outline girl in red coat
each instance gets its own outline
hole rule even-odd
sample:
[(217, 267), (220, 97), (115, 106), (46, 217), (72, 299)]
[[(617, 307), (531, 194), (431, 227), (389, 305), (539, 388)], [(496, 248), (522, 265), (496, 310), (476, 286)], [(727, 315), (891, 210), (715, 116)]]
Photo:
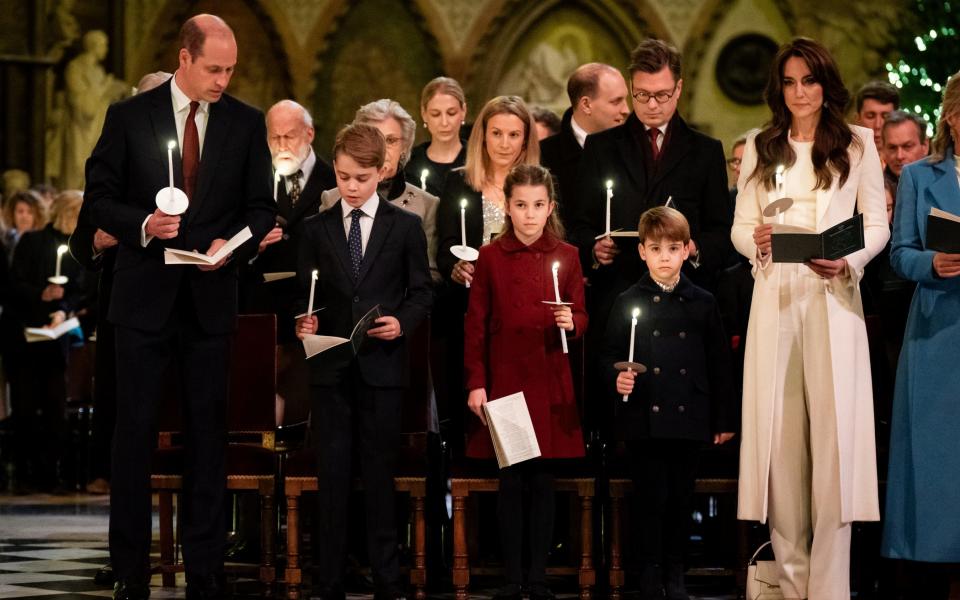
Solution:
[[(505, 179), (506, 219), (503, 232), (495, 241), (481, 248), (472, 282), (465, 324), (464, 364), (469, 409), (478, 416), (469, 429), (466, 455), (476, 458), (491, 458), (495, 456), (481, 406), (489, 400), (523, 391), (542, 456), (499, 470), (498, 518), (507, 583), (495, 597), (499, 599), (521, 599), (523, 579), (521, 554), (523, 529), (522, 490), (528, 487), (530, 494), (529, 534), (531, 554), (527, 582), (531, 600), (554, 598), (544, 582), (554, 516), (554, 480), (549, 459), (583, 457), (584, 447), (568, 358), (562, 351), (560, 328), (571, 339), (582, 335), (587, 326), (582, 273), (576, 248), (562, 241), (563, 229), (555, 210), (555, 195), (550, 172), (537, 165), (517, 165)], [(558, 276), (561, 299), (571, 306), (544, 305), (543, 300), (555, 300), (552, 270), (554, 262), (560, 263)]]

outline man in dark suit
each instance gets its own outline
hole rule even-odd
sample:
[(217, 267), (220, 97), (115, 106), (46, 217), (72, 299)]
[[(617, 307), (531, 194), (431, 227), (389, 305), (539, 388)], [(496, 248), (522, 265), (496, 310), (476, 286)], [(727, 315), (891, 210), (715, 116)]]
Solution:
[(578, 67), (568, 79), (567, 90), (571, 105), (563, 115), (560, 132), (540, 142), (541, 164), (551, 171), (557, 184), (557, 192), (561, 203), (560, 215), (566, 226), (570, 226), (574, 203), (577, 197), (577, 175), (583, 146), (588, 135), (620, 125), (627, 119), (630, 111), (627, 103), (628, 93), (626, 83), (621, 73), (612, 66), (600, 63), (588, 63)]
[(732, 249), (729, 236), (732, 221), (729, 211), (725, 160), (721, 143), (689, 127), (676, 111), (683, 84), (679, 51), (661, 41), (648, 38), (632, 52), (630, 69), (634, 112), (623, 125), (591, 136), (587, 139), (578, 175), (578, 198), (570, 237), (581, 250), (581, 259), (590, 278), (603, 317), (608, 311), (613, 299), (646, 270), (635, 251), (636, 238), (595, 238), (605, 231), (606, 182), (612, 180), (611, 229), (635, 230), (641, 213), (652, 206), (665, 204), (667, 200), (687, 218), (691, 228), (690, 259), (684, 269), (695, 282), (709, 289)]
[(300, 244), (299, 275), (305, 287), (311, 285), (311, 272), (317, 271), (315, 307), (325, 307), (319, 315), (298, 319), (297, 336), (319, 334), (349, 338), (355, 323), (378, 304), (382, 313), (358, 345), (343, 344), (311, 359), (312, 428), (322, 485), (318, 495), (321, 539), (319, 570), (322, 600), (344, 600), (342, 581), (346, 547), (353, 433), (358, 432), (360, 470), (365, 492), (367, 544), (377, 600), (392, 600), (403, 595), (400, 591), (393, 481), (399, 448), (403, 389), (409, 381), (406, 333), (412, 333), (429, 312), (432, 302), (432, 286), (425, 236), (417, 215), (393, 205), (377, 194), (377, 183), (383, 178), (386, 143), (378, 129), (368, 124), (350, 124), (338, 134), (334, 150), (334, 167), (341, 199), (326, 211), (305, 220)]
[[(186, 448), (184, 480), (183, 533), (188, 598), (213, 598), (222, 596), (227, 375), (230, 337), (235, 328), (237, 305), (237, 262), (249, 259), (275, 220), (270, 193), (270, 162), (262, 113), (225, 94), (237, 60), (237, 45), (231, 28), (217, 16), (199, 15), (187, 20), (180, 32), (179, 68), (169, 82), (109, 108), (103, 131), (86, 167), (86, 195), (93, 224), (119, 239), (108, 318), (116, 328), (117, 366), (117, 423), (113, 446), (110, 536), (111, 559), (117, 579), (114, 598), (148, 598), (151, 501), (149, 477), (158, 411), (165, 387), (182, 390)], [(199, 267), (164, 265), (164, 248), (201, 249), (212, 255), (238, 232), (249, 226), (253, 238), (217, 264)], [(173, 163), (175, 184), (186, 192), (190, 205), (182, 217), (165, 214), (155, 207), (155, 193), (168, 185), (167, 142), (177, 140), (180, 151)], [(177, 379), (172, 386), (165, 380), (170, 366), (176, 367)]]

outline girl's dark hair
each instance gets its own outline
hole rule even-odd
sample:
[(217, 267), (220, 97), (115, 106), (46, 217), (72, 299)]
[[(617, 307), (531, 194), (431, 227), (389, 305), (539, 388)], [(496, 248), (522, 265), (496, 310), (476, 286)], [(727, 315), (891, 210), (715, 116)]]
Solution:
[(836, 62), (824, 46), (809, 38), (799, 37), (781, 47), (772, 64), (764, 96), (772, 114), (771, 119), (756, 137), (757, 165), (748, 180), (756, 177), (769, 188), (774, 185), (775, 172), (778, 165), (791, 166), (796, 162), (796, 155), (788, 140), (792, 117), (784, 99), (783, 81), (785, 64), (791, 57), (799, 57), (805, 62), (815, 81), (822, 86), (823, 102), (812, 151), (812, 160), (817, 181), (816, 189), (828, 189), (837, 173), (841, 187), (846, 181), (851, 168), (848, 150), (851, 144), (862, 152), (862, 142), (851, 130), (843, 119), (851, 97), (843, 83)]
[[(546, 190), (549, 202), (553, 204), (554, 208), (547, 221), (544, 229), (552, 235), (561, 240), (565, 238), (565, 229), (560, 219), (556, 202), (555, 184), (553, 177), (548, 169), (536, 164), (519, 164), (513, 167), (505, 179), (504, 188), (505, 208), (508, 208), (515, 186), (543, 186)], [(505, 218), (505, 224), (503, 231), (512, 231), (513, 227), (509, 214)]]

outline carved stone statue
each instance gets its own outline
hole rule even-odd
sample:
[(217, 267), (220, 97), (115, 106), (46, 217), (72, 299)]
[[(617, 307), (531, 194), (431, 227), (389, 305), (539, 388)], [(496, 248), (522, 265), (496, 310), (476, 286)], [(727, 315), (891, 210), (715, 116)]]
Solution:
[(101, 65), (108, 52), (108, 37), (103, 31), (95, 30), (86, 33), (83, 37), (83, 52), (68, 63), (65, 72), (65, 89), (62, 95), (62, 103), (55, 102), (55, 108), (51, 111), (52, 123), (48, 129), (46, 173), (60, 189), (84, 189), (84, 165), (100, 134), (109, 104), (129, 94), (130, 88), (127, 84), (107, 73)]

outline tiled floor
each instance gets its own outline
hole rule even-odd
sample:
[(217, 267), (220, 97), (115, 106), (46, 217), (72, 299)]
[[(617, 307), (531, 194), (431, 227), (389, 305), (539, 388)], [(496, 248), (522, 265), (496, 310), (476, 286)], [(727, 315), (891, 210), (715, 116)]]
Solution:
[[(68, 496), (60, 495), (0, 496), (0, 598), (42, 598), (49, 600), (72, 598), (111, 597), (113, 591), (92, 581), (97, 570), (108, 562), (107, 533), (109, 505), (106, 497), (83, 495)], [(181, 574), (175, 588), (163, 588), (158, 575), (152, 581), (151, 599), (185, 598), (185, 586)], [(234, 597), (263, 597), (263, 587), (256, 581), (231, 578), (230, 583)], [(493, 590), (487, 588), (498, 582), (477, 579), (470, 597), (480, 600), (489, 599)], [(558, 598), (569, 599), (577, 597), (570, 581), (557, 582)], [(699, 600), (731, 600), (735, 595), (698, 595)], [(429, 595), (434, 600), (449, 600), (453, 598), (452, 590)], [(350, 600), (368, 600), (372, 594), (349, 594)], [(275, 597), (283, 598), (282, 590), (277, 589)], [(304, 597), (309, 598), (309, 589), (304, 589)]]

